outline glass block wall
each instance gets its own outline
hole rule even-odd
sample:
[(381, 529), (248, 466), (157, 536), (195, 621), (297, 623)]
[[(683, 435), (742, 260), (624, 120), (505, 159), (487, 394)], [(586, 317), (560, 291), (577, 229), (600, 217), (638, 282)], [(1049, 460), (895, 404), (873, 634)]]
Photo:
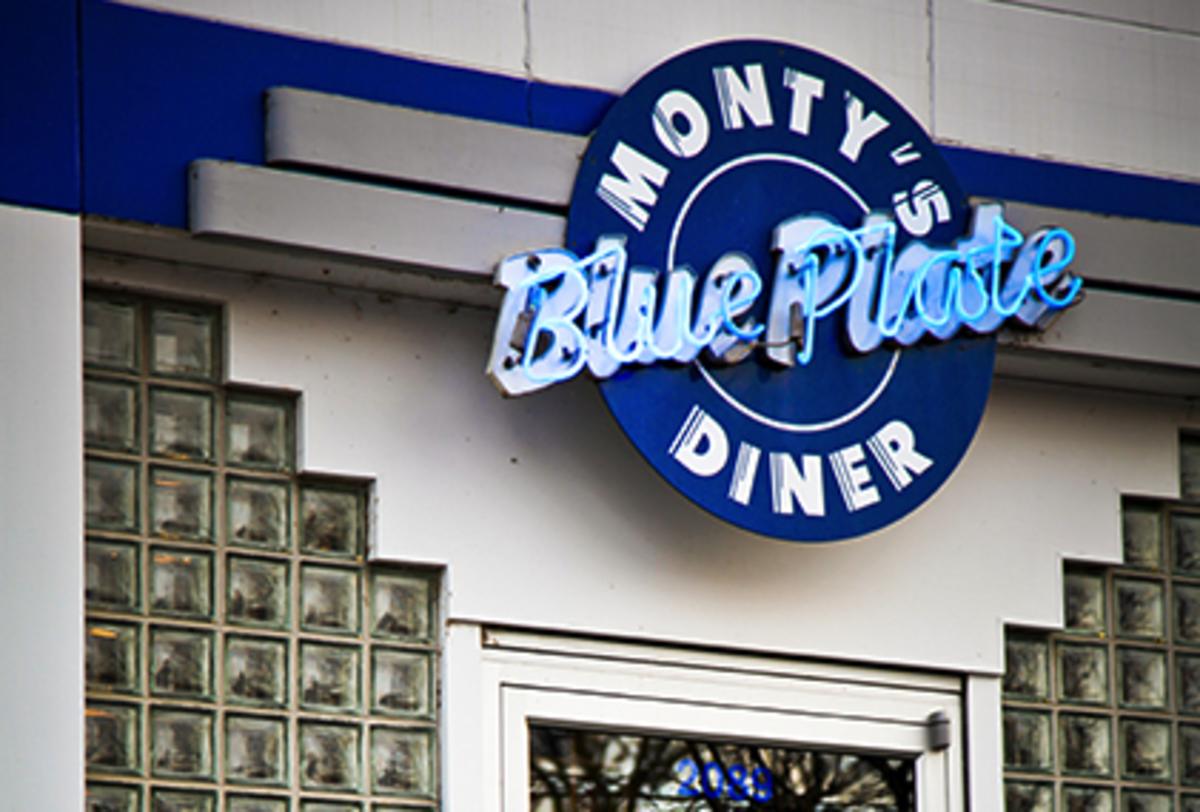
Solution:
[(90, 290), (84, 302), (86, 582), (86, 812), (379, 812), (437, 807), (438, 576), (433, 570), (365, 565), (369, 482), (296, 472), (294, 394), (222, 385), (222, 330), (218, 308)]
[(1183, 436), (1180, 447), (1181, 501), (1168, 503), (1129, 499), (1123, 503), (1124, 566), (1114, 567), (1067, 566), (1064, 579), (1064, 632), (1052, 633), (1010, 629), (1006, 638), (1003, 722), (1007, 812), (1200, 812), (1200, 437)]

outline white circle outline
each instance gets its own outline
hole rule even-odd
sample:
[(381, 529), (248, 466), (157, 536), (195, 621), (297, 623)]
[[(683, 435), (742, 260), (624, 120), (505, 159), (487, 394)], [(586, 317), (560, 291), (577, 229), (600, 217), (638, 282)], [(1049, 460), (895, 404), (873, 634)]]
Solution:
[[(838, 427), (857, 417), (873, 405), (883, 393), (893, 376), (901, 354), (899, 349), (893, 351), (890, 363), (877, 387), (856, 407), (842, 415), (820, 423), (797, 423), (778, 420), (759, 413), (737, 400), (717, 382), (699, 359), (693, 362), (704, 379), (723, 400), (736, 410), (761, 424), (777, 430), (795, 433), (814, 433)], [(798, 165), (817, 173), (837, 186), (852, 199), (864, 214), (870, 210), (863, 198), (851, 187), (840, 178), (821, 166), (803, 158), (785, 153), (753, 153), (732, 159), (710, 171), (690, 192), (679, 211), (673, 225), (668, 246), (666, 268), (673, 268), (678, 235), (685, 217), (695, 200), (705, 187), (726, 171), (745, 164), (766, 160), (772, 160)]]

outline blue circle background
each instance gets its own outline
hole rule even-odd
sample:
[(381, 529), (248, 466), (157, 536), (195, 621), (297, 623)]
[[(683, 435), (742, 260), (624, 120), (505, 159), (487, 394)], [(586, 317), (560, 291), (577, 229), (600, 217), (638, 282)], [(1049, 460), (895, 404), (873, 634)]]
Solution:
[[(873, 211), (890, 212), (893, 193), (926, 178), (938, 183), (951, 202), (952, 217), (922, 239), (947, 246), (966, 232), (969, 214), (963, 194), (937, 148), (912, 116), (872, 81), (835, 60), (797, 46), (763, 41), (736, 41), (705, 46), (676, 56), (646, 74), (611, 108), (590, 141), (577, 176), (568, 221), (567, 247), (583, 256), (601, 235), (625, 234), (630, 264), (666, 269), (668, 241), (678, 213), (697, 184), (730, 161), (750, 155), (785, 154), (823, 167), (855, 191)], [(916, 509), (944, 484), (965, 453), (980, 423), (990, 387), (995, 355), (995, 336), (966, 336), (904, 349), (887, 389), (869, 408), (843, 425), (818, 432), (786, 432), (748, 417), (722, 400), (694, 365), (629, 366), (599, 384), (610, 410), (630, 440), (657, 471), (685, 496), (720, 518), (759, 534), (798, 541), (828, 541), (861, 536), (891, 524)], [(852, 197), (821, 174), (777, 160), (760, 160), (722, 173), (695, 199), (680, 229), (674, 266), (689, 265), (703, 276), (719, 256), (735, 249), (752, 257), (765, 284), (756, 314), (765, 316), (774, 269), (770, 251), (771, 231), (785, 218), (820, 213), (854, 229), (864, 214)], [(889, 346), (863, 356), (847, 350), (842, 314), (819, 323), (813, 361), (806, 367), (779, 368), (764, 359), (760, 350), (739, 365), (707, 368), (724, 389), (755, 412), (784, 422), (824, 422), (849, 410), (875, 389), (893, 355)], [(914, 429), (917, 449), (936, 462), (901, 492), (896, 492), (871, 459), (867, 464), (882, 501), (858, 512), (847, 512), (826, 459), (823, 463), (826, 516), (773, 514), (767, 452), (824, 455), (864, 440), (895, 417)], [(594, 193), (618, 141), (623, 141), (670, 170), (643, 232), (637, 232)], [(763, 64), (775, 124), (757, 129), (747, 118), (742, 129), (725, 131), (715, 99), (713, 67)], [(652, 111), (660, 95), (675, 88), (688, 91), (708, 112), (710, 132), (706, 148), (691, 159), (675, 158), (662, 147), (652, 129)], [(730, 438), (730, 458), (725, 469), (714, 477), (698, 478), (667, 453), (684, 420), (696, 404), (719, 421)], [(847, 92), (889, 120), (889, 127), (865, 145), (856, 164), (840, 154)], [(781, 82), (785, 66), (824, 80), (823, 98), (813, 101), (808, 136), (788, 129), (792, 93)], [(726, 497), (739, 441), (750, 442), (763, 450), (750, 503), (744, 507)], [(898, 167), (889, 153), (909, 141), (921, 159)], [(901, 229), (898, 250), (906, 243)]]

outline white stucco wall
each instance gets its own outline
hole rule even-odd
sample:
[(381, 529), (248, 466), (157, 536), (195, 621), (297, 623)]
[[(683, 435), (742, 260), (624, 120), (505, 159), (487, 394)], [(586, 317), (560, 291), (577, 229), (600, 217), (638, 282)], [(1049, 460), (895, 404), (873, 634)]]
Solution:
[(0, 371), (0, 561), (0, 644), (0, 787), (0, 811), (81, 810), (83, 801), (83, 621), (81, 400), (79, 283), (80, 277), (79, 221), (76, 217), (0, 205), (0, 274), (5, 282), (0, 300)]
[(323, 0), (126, 0), (133, 4), (539, 79), (619, 91), (672, 53), (715, 38), (760, 37), (780, 39), (821, 50), (867, 73), (910, 108), (940, 141), (1159, 175), (1200, 179), (1200, 154), (1187, 134), (1200, 126), (1200, 24), (1194, 0), (1021, 0), (760, 0), (749, 4), (722, 0), (658, 0), (652, 4), (628, 0), (359, 0), (353, 4)]
[(228, 301), (231, 379), (302, 391), (301, 462), (310, 469), (374, 476), (377, 483), (376, 556), (448, 565), (450, 618), (962, 671), (1000, 672), (1002, 620), (1048, 625), (1060, 622), (1060, 557), (1118, 560), (1120, 493), (1172, 496), (1177, 488), (1177, 434), (1181, 424), (1200, 425), (1200, 415), (1179, 401), (1011, 382), (997, 384), (979, 436), (958, 473), (930, 503), (895, 527), (863, 539), (826, 546), (764, 540), (719, 523), (678, 495), (644, 463), (609, 417), (592, 383), (582, 380), (525, 399), (503, 400), (483, 375), (494, 313), (413, 300), (389, 300), (310, 285), (259, 280), (228, 273), (91, 261), (89, 277)]

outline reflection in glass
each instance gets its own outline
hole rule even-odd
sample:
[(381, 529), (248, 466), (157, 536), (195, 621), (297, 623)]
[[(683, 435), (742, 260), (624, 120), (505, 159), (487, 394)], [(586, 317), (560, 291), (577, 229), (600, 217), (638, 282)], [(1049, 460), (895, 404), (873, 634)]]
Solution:
[(354, 557), (361, 549), (362, 526), (360, 521), (361, 501), (358, 491), (307, 486), (301, 489), (302, 551), (309, 554)]
[(305, 628), (323, 631), (353, 633), (357, 631), (359, 618), (358, 575), (357, 570), (309, 566), (303, 566), (301, 578), (301, 603), (302, 621)]
[(1108, 699), (1108, 670), (1107, 649), (1102, 646), (1073, 645), (1061, 643), (1057, 645), (1059, 694), (1060, 700), (1067, 702), (1090, 703), (1105, 703)]
[(88, 784), (86, 790), (85, 812), (140, 812), (141, 808), (140, 792), (138, 788), (118, 785)]
[(1126, 790), (1123, 794), (1123, 812), (1172, 812), (1172, 795), (1163, 793), (1142, 791)]
[(1114, 812), (1115, 806), (1112, 789), (1081, 786), (1066, 786), (1063, 790), (1063, 800), (1064, 812)]
[(197, 617), (207, 617), (211, 610), (211, 560), (207, 554), (154, 547), (151, 551), (150, 584), (150, 599), (152, 611), (164, 614)]
[(359, 663), (360, 653), (358, 648), (326, 645), (305, 642), (301, 646), (300, 668), (301, 700), (304, 705), (318, 709), (339, 710), (355, 709), (358, 705), (359, 687)]
[(430, 713), (430, 655), (419, 652), (410, 652), (376, 647), (373, 651), (373, 670), (372, 683), (375, 709), (387, 713), (426, 715)]
[(102, 703), (88, 703), (85, 712), (85, 730), (86, 736), (85, 755), (87, 768), (103, 771), (124, 772), (135, 771), (139, 766), (138, 709), (132, 706)]
[(1116, 627), (1118, 635), (1133, 637), (1152, 638), (1160, 638), (1164, 636), (1163, 588), (1159, 582), (1125, 579), (1116, 579), (1114, 583), (1116, 611)]
[(84, 430), (85, 444), (90, 447), (119, 451), (136, 451), (138, 447), (137, 416), (137, 391), (135, 386), (125, 383), (88, 379), (84, 383)]
[(227, 479), (228, 538), (231, 544), (278, 550), (286, 549), (288, 545), (288, 488), (284, 484), (231, 477)]
[(155, 308), (151, 319), (152, 339), (151, 343), (152, 371), (164, 374), (211, 378), (214, 372), (213, 357), (213, 318), (211, 314)]
[(359, 783), (359, 728), (351, 726), (302, 722), (300, 728), (301, 783), (306, 789), (355, 789)]
[(1003, 687), (1005, 694), (1010, 696), (1043, 699), (1048, 698), (1049, 668), (1048, 645), (1044, 639), (1024, 638), (1010, 634), (1006, 638), (1005, 659), (1005, 673)]
[(228, 560), (228, 590), (226, 611), (228, 620), (235, 623), (280, 628), (287, 626), (288, 569), (286, 562), (230, 556)]
[(85, 579), (86, 583), (85, 597), (89, 608), (124, 610), (131, 611), (137, 608), (139, 598), (138, 581), (138, 549), (135, 545), (116, 542), (89, 540), (86, 545)]
[(1160, 570), (1162, 561), (1161, 525), (1159, 512), (1151, 505), (1132, 503), (1125, 506), (1122, 512), (1122, 531), (1125, 562), (1129, 566)]
[(1097, 633), (1105, 631), (1104, 577), (1093, 573), (1068, 572), (1064, 577), (1066, 628), (1071, 631), (1090, 633)]
[(1112, 753), (1110, 723), (1106, 717), (1063, 714), (1059, 718), (1059, 752), (1064, 772), (1093, 775), (1110, 775), (1112, 768)]
[(136, 310), (134, 306), (99, 299), (90, 296), (84, 299), (84, 363), (128, 370), (136, 370)]
[(166, 776), (204, 778), (212, 773), (212, 718), (209, 714), (186, 711), (155, 708), (151, 714), (152, 744), (152, 766), (154, 775)]
[(151, 450), (153, 454), (177, 458), (208, 460), (212, 458), (212, 399), (206, 394), (167, 389), (152, 389), (150, 394), (151, 408), (150, 439)]
[(1179, 710), (1185, 713), (1200, 714), (1200, 656), (1176, 654), (1177, 668), (1177, 705)]
[(138, 626), (115, 623), (89, 622), (86, 629), (85, 670), (87, 685), (90, 689), (113, 692), (137, 692), (139, 674), (138, 663)]
[(1117, 650), (1117, 677), (1119, 702), (1124, 706), (1146, 708), (1165, 708), (1167, 701), (1166, 652), (1145, 649), (1127, 648), (1122, 647)]
[(211, 694), (211, 639), (209, 634), (157, 626), (151, 632), (151, 689), (154, 694), (175, 695), (202, 698)]
[(172, 469), (154, 468), (151, 474), (151, 524), (154, 533), (164, 538), (209, 539), (212, 534), (212, 483), (210, 475)]
[(1181, 798), (1181, 803), (1180, 812), (1200, 812), (1200, 795), (1192, 796), (1186, 796), (1186, 795)]
[(875, 812), (910, 812), (915, 808), (913, 760), (861, 753), (826, 752), (802, 749), (572, 730), (538, 725), (529, 729), (530, 772), (529, 809), (533, 812), (549, 812), (562, 809), (616, 810), (689, 809), (871, 810)]
[(92, 528), (136, 532), (138, 527), (137, 484), (137, 466), (128, 464), (89, 459), (85, 462), (85, 510), (87, 527)]
[(1005, 783), (1005, 812), (1012, 812), (1017, 809), (1023, 812), (1054, 812), (1054, 799), (1053, 785), (1024, 782), (1010, 781)]
[(1169, 780), (1171, 776), (1171, 729), (1169, 723), (1145, 720), (1121, 719), (1119, 723), (1121, 742), (1121, 772), (1123, 777), (1147, 780)]
[(1194, 785), (1200, 784), (1200, 726), (1181, 724), (1179, 728), (1180, 768), (1181, 780), (1186, 783)]
[(404, 576), (376, 571), (372, 573), (371, 609), (372, 613), (372, 632), (375, 636), (399, 639), (428, 640), (431, 631), (429, 582), (421, 578)]
[(1174, 589), (1176, 606), (1176, 638), (1182, 642), (1195, 643), (1200, 643), (1200, 587), (1183, 586), (1176, 584)]
[(378, 792), (426, 795), (431, 794), (432, 784), (431, 744), (429, 734), (425, 731), (393, 729), (376, 727), (371, 730), (371, 763), (373, 788)]
[(286, 704), (287, 644), (283, 641), (264, 638), (231, 637), (226, 640), (226, 661), (225, 670), (227, 699), (233, 702), (244, 704), (279, 706)]
[(1003, 716), (1005, 766), (1038, 771), (1050, 770), (1053, 766), (1053, 757), (1049, 714), (1030, 712), (1006, 710)]
[(257, 717), (229, 716), (226, 720), (226, 778), (231, 781), (247, 783), (279, 784), (286, 780), (286, 724), (283, 720)]
[(290, 404), (286, 402), (275, 402), (258, 399), (231, 398), (227, 402), (227, 438), (226, 455), (229, 463), (279, 470), (292, 468), (290, 441)]
[(194, 792), (156, 789), (153, 794), (151, 812), (216, 812), (215, 798), (210, 794)]
[(1175, 567), (1177, 571), (1187, 574), (1200, 574), (1200, 515), (1180, 513), (1171, 513), (1170, 521), (1175, 555)]
[(227, 797), (226, 804), (226, 812), (288, 812), (288, 800), (280, 798), (269, 798), (258, 796), (250, 796), (232, 795)]

